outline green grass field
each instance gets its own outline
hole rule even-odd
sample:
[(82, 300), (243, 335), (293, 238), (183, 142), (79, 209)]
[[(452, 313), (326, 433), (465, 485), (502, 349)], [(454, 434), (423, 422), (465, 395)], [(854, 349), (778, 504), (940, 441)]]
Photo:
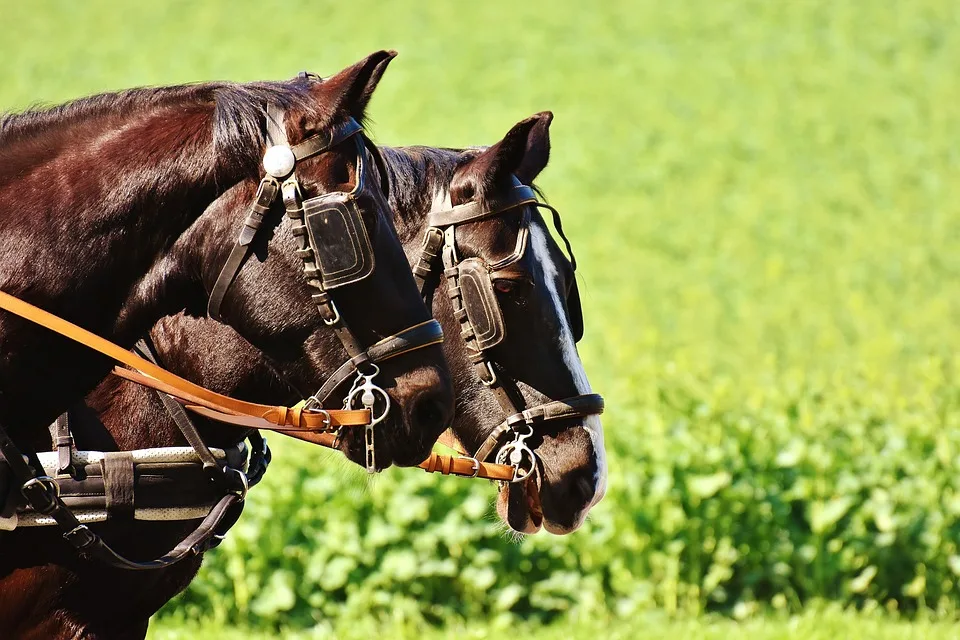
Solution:
[[(425, 638), (422, 628), (470, 623), (479, 638), (521, 623), (532, 637), (592, 636), (609, 627), (627, 638), (638, 628), (653, 637), (954, 638), (960, 575), (960, 330), (960, 146), (960, 4), (948, 0), (874, 1), (603, 2), (592, 8), (570, 1), (447, 3), (353, 1), (346, 9), (323, 2), (15, 2), (0, 0), (1, 109), (17, 109), (122, 87), (214, 79), (287, 78), (303, 68), (329, 74), (380, 47), (400, 50), (372, 104), (373, 134), (380, 143), (458, 146), (492, 143), (520, 119), (546, 108), (555, 112), (552, 159), (539, 184), (562, 213), (579, 258), (588, 338), (579, 346), (592, 384), (607, 397), (606, 430), (611, 471), (608, 495), (581, 532), (563, 539), (541, 536), (517, 544), (505, 538), (491, 516), (492, 487), (394, 470), (373, 481), (310, 447), (278, 446), (276, 466), (253, 496), (244, 518), (186, 595), (163, 610), (154, 638), (177, 637), (176, 626), (212, 631), (225, 624), (274, 631), (391, 629)], [(806, 603), (820, 599), (863, 608), (915, 613), (946, 622), (900, 621), (880, 615), (804, 612)]]
[[(856, 614), (835, 610), (818, 611), (790, 617), (762, 617), (743, 622), (736, 622), (720, 617), (705, 616), (697, 618), (671, 619), (658, 612), (637, 616), (630, 620), (610, 620), (547, 626), (512, 626), (508, 632), (512, 635), (538, 640), (568, 640), (572, 638), (603, 638), (607, 640), (633, 640), (637, 638), (680, 640), (782, 640), (798, 638), (810, 640), (955, 640), (960, 637), (960, 629), (953, 623), (920, 621), (909, 622), (894, 620), (886, 616)], [(380, 631), (388, 637), (400, 640), (441, 640), (455, 636), (467, 640), (483, 640), (496, 637), (508, 630), (479, 624), (432, 630), (390, 628)], [(224, 629), (214, 626), (171, 627), (162, 623), (151, 628), (150, 640), (184, 640), (208, 634), (224, 635)], [(368, 628), (358, 632), (347, 628), (332, 630), (322, 627), (309, 630), (283, 633), (288, 640), (302, 640), (335, 637), (341, 640), (359, 640), (372, 637)], [(248, 640), (272, 640), (276, 634), (240, 629), (229, 629), (230, 634)]]

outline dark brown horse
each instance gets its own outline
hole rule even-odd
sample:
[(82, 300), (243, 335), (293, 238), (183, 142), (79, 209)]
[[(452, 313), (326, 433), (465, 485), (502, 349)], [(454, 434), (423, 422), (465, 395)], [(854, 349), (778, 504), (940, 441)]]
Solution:
[[(282, 112), (290, 145), (338, 130), (352, 118), (361, 121), (372, 92), (394, 54), (381, 51), (321, 83), (308, 76), (284, 83), (206, 84), (105, 94), (46, 111), (6, 117), (0, 128), (0, 289), (128, 347), (162, 316), (184, 309), (202, 314), (209, 289), (227, 258), (262, 171), (265, 105), (272, 104)], [(257, 236), (251, 248), (261, 260), (234, 279), (224, 301), (223, 320), (288, 370), (290, 384), (315, 390), (332, 368), (330, 354), (342, 354), (306, 283), (295, 241), (284, 225), (268, 239), (269, 228)], [(0, 420), (22, 448), (45, 447), (45, 425), (94, 387), (109, 369), (108, 359), (8, 313), (0, 311)], [(331, 297), (361, 347), (429, 318), (411, 279), (395, 236), (375, 157), (363, 149), (371, 187), (359, 195), (376, 269), (370, 277), (332, 292)], [(452, 397), (441, 349), (434, 347), (394, 360), (382, 371), (395, 403), (401, 406), (382, 426), (378, 464), (418, 462), (449, 419)], [(305, 197), (351, 189), (358, 156), (355, 140), (348, 140), (305, 160), (297, 169), (311, 170), (312, 180), (302, 184)], [(344, 449), (354, 460), (363, 460), (362, 436), (344, 438)], [(235, 197), (200, 216), (229, 187), (239, 184)]]
[[(36, 568), (10, 573), (8, 567), (0, 571), (0, 592), (24, 591), (22, 600), (0, 601), (0, 630), (5, 623), (30, 637), (142, 637), (150, 615), (188, 584), (199, 566), (199, 558), (158, 571), (130, 573), (81, 562), (68, 553), (50, 555), (48, 547), (37, 545), (42, 529), (17, 531), (19, 550), (40, 549), (19, 564)], [(516, 351), (516, 359), (506, 358), (499, 372), (517, 379), (532, 404), (589, 391), (575, 348), (564, 295), (571, 285), (572, 268), (538, 216), (533, 221), (531, 249), (512, 273), (510, 283), (495, 281), (508, 326), (505, 353)], [(548, 162), (550, 114), (542, 114), (517, 125), (500, 144), (485, 150), (460, 151), (419, 147), (381, 150), (386, 157), (397, 227), (412, 262), (419, 253), (427, 213), (451, 206), (450, 184), (480, 185), (468, 196), (465, 185), (454, 197), (463, 200), (475, 199), (480, 192), (489, 199), (512, 186), (511, 174), (530, 182)], [(542, 517), (553, 532), (573, 531), (604, 492), (605, 469), (599, 421), (593, 415), (582, 422), (568, 421), (538, 433), (533, 444), (540, 459), (542, 508), (528, 509), (524, 487), (512, 485), (501, 492), (501, 516), (516, 529), (530, 531)], [(222, 392), (263, 401), (291, 401), (302, 396), (279, 381), (276, 363), (228, 328), (209, 321), (181, 315), (159, 321), (150, 334), (161, 362), (178, 373)], [(88, 396), (84, 407), (73, 414), (78, 449), (110, 450), (184, 444), (182, 436), (153, 392), (110, 378)], [(502, 412), (486, 386), (476, 377), (446, 296), (437, 295), (434, 308), (450, 336), (444, 346), (454, 367), (459, 409), (453, 428), (459, 440), (474, 451), (502, 421)], [(135, 557), (148, 557), (167, 547), (190, 527), (183, 523), (116, 522), (104, 524), (112, 544)], [(473, 224), (461, 237), (463, 256), (478, 255), (491, 260), (517, 240), (521, 216), (519, 210)], [(201, 419), (196, 420), (207, 442), (224, 448), (238, 441), (242, 434)], [(279, 374), (288, 376), (281, 363)]]
[[(452, 163), (442, 152), (419, 148), (398, 151), (416, 160), (417, 172), (433, 177), (431, 215), (415, 214), (397, 222), (398, 234), (409, 252), (426, 225), (436, 225), (449, 236), (444, 246), (456, 254), (460, 276), (451, 292), (439, 281), (432, 310), (451, 337), (444, 346), (454, 377), (457, 399), (454, 432), (467, 452), (486, 451), (491, 458), (512, 444), (510, 438), (519, 435), (536, 454), (539, 473), (528, 481), (502, 485), (497, 502), (497, 514), (517, 533), (535, 533), (543, 525), (550, 533), (565, 534), (580, 528), (590, 508), (602, 499), (606, 488), (606, 465), (601, 422), (602, 400), (593, 395), (575, 345), (584, 331), (573, 263), (555, 242), (544, 219), (531, 204), (528, 187), (548, 164), (550, 149), (549, 128), (553, 115), (546, 111), (518, 123), (495, 146), (460, 153), (449, 181), (443, 182), (444, 167)], [(582, 407), (552, 419), (532, 419), (527, 431), (503, 429), (505, 416), (524, 409), (535, 415), (540, 407), (566, 399)], [(470, 308), (467, 279), (493, 288), (472, 303), (483, 308), (482, 313)], [(398, 200), (394, 207), (399, 216), (418, 210)], [(403, 166), (387, 148), (388, 166)], [(440, 265), (450, 271), (446, 258), (432, 272), (437, 278)], [(467, 311), (454, 314), (453, 300)], [(564, 242), (558, 214), (553, 221)], [(428, 275), (424, 286), (432, 286)]]

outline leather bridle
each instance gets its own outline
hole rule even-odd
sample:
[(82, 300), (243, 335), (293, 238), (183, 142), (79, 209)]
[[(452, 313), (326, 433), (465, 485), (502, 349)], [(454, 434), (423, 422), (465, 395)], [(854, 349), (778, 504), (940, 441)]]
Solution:
[[(315, 290), (311, 297), (324, 323), (335, 332), (350, 358), (305, 403), (304, 410), (326, 411), (321, 408), (338, 389), (353, 376), (354, 384), (344, 400), (343, 409), (351, 409), (358, 405), (370, 410), (371, 418), (365, 425), (365, 465), (368, 472), (375, 473), (374, 426), (386, 418), (390, 408), (389, 395), (372, 381), (380, 371), (376, 364), (412, 351), (442, 342), (443, 336), (439, 323), (432, 319), (409, 328), (364, 349), (343, 319), (331, 295), (331, 290), (361, 281), (373, 274), (374, 257), (369, 236), (357, 204), (357, 197), (365, 188), (366, 165), (363, 160), (368, 148), (374, 154), (378, 153), (375, 146), (362, 135), (362, 128), (353, 118), (327, 135), (315, 135), (294, 146), (288, 145), (283, 113), (275, 104), (267, 107), (266, 130), (269, 145), (264, 160), (266, 174), (260, 182), (255, 200), (238, 238), (211, 291), (208, 307), (209, 317), (220, 320), (222, 304), (227, 291), (250, 254), (252, 243), (265, 216), (280, 195), (298, 243), (297, 254), (302, 260), (308, 284)], [(296, 163), (321, 154), (352, 138), (356, 142), (356, 185), (350, 193), (335, 192), (304, 200), (296, 173)], [(374, 412), (378, 395), (382, 412)], [(331, 431), (339, 433), (341, 428), (331, 425)]]
[[(522, 259), (528, 245), (532, 206), (544, 208), (553, 212), (554, 224), (566, 246), (575, 272), (576, 263), (570, 243), (563, 231), (558, 210), (547, 204), (539, 202), (534, 191), (514, 178), (515, 184), (508, 192), (483, 206), (475, 200), (428, 216), (421, 256), (413, 270), (416, 281), (429, 307), (435, 287), (439, 285), (441, 267), (448, 284), (448, 293), (455, 316), (459, 322), (468, 357), (478, 378), (495, 396), (505, 415), (504, 421), (492, 431), (472, 456), (465, 455), (458, 443), (444, 434), (441, 442), (461, 452), (461, 460), (472, 465), (477, 472), (493, 455), (497, 464), (513, 468), (512, 478), (495, 478), (507, 482), (521, 482), (537, 471), (537, 455), (524, 441), (533, 436), (537, 426), (554, 421), (582, 418), (603, 413), (604, 399), (598, 394), (585, 394), (528, 407), (514, 380), (507, 377), (492, 355), (491, 350), (505, 338), (506, 329), (489, 275)], [(458, 226), (502, 215), (522, 207), (516, 247), (511, 255), (491, 264), (480, 258), (460, 259), (457, 250), (456, 231)], [(574, 337), (578, 340), (583, 330), (574, 329)], [(501, 445), (510, 435), (512, 439)]]

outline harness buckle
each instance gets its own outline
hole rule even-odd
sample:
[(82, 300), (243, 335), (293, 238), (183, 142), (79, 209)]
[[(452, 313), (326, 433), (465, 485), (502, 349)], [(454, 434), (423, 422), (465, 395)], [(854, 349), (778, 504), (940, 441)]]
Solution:
[(326, 325), (331, 327), (341, 322), (341, 318), (340, 313), (337, 307), (332, 299), (325, 304), (333, 311), (334, 315), (332, 319), (328, 319), (321, 314), (321, 318)]
[(63, 534), (63, 538), (78, 550), (82, 551), (97, 542), (98, 538), (85, 524), (79, 524), (77, 527)]
[(243, 502), (249, 490), (249, 482), (245, 473), (238, 469), (231, 467), (225, 467), (224, 471), (227, 473), (232, 472), (236, 480), (239, 480), (239, 486), (233, 488), (232, 492), (236, 494), (239, 498), (240, 502)]
[[(52, 477), (46, 475), (42, 475), (33, 478), (24, 483), (21, 487), (20, 491), (24, 498), (40, 513), (44, 515), (49, 515), (57, 509), (61, 491), (59, 483)], [(35, 488), (39, 490), (42, 496), (47, 502), (41, 509), (35, 504), (35, 500), (30, 496)]]
[(462, 477), (475, 478), (479, 476), (480, 470), (480, 462), (476, 458), (469, 456), (461, 455), (456, 458), (458, 459), (471, 461), (473, 474), (469, 476), (464, 476)]
[[(323, 416), (322, 431), (324, 432), (328, 432), (332, 430), (332, 419), (330, 414), (327, 410), (320, 408), (315, 409), (308, 409), (309, 412), (315, 414), (319, 414)], [(311, 400), (316, 400), (315, 396), (311, 396)]]
[(497, 384), (498, 380), (495, 372), (493, 368), (492, 363), (488, 360), (484, 360), (485, 366), (490, 375), (489, 381), (480, 376), (481, 383), (485, 386), (491, 387)]

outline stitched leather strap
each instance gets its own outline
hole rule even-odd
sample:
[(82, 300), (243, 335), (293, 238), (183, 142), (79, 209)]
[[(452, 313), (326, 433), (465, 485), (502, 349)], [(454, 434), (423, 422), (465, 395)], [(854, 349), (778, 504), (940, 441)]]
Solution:
[(472, 477), (509, 482), (515, 478), (515, 468), (512, 466), (493, 463), (481, 462), (472, 457), (443, 455), (433, 452), (430, 457), (418, 466), (428, 473), (440, 473), (444, 475), (455, 475), (463, 477)]
[[(195, 394), (192, 389), (185, 390), (139, 371), (115, 367), (113, 374), (136, 383), (174, 396), (189, 409), (209, 417), (222, 416), (221, 421), (243, 427), (269, 430), (285, 434), (294, 431), (321, 432), (335, 430), (340, 427), (347, 427), (363, 425), (369, 422), (369, 410), (303, 410), (298, 407), (263, 405), (232, 399), (199, 387), (205, 394)], [(208, 394), (220, 397), (212, 401), (208, 399)], [(198, 408), (206, 409), (202, 413)]]

